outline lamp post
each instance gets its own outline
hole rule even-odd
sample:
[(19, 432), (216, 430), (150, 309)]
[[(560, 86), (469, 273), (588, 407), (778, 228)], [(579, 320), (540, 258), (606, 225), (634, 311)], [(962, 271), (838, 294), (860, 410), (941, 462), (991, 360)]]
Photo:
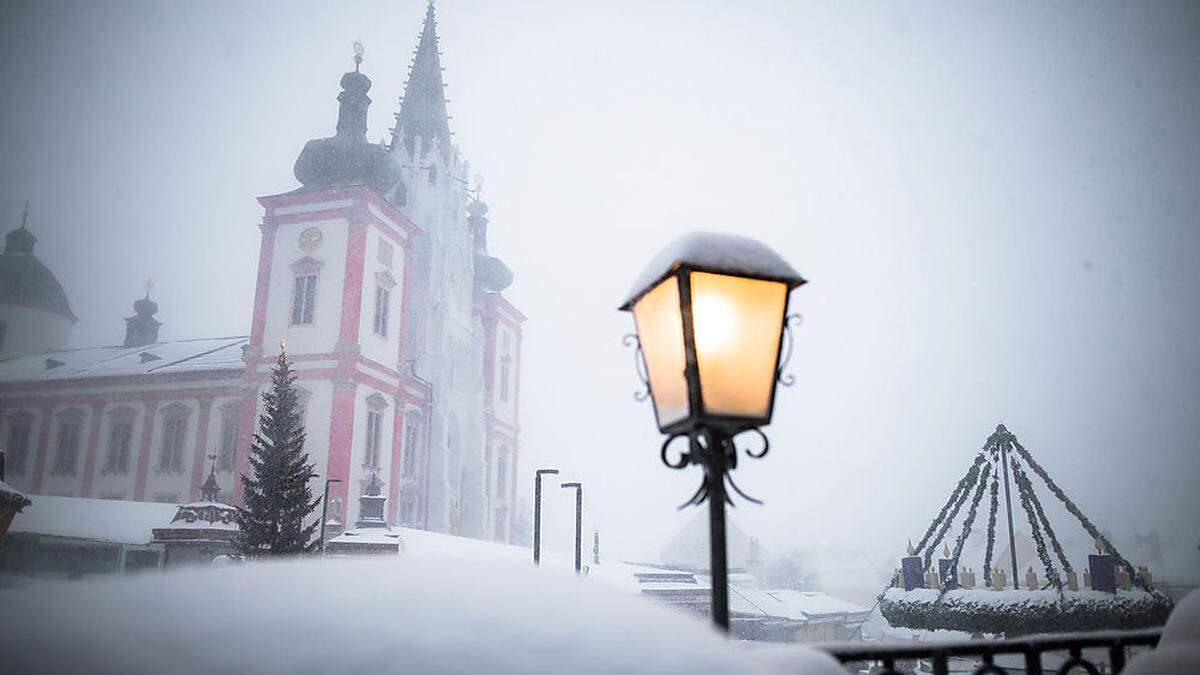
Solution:
[(320, 534), (321, 552), (324, 556), (326, 548), (326, 531), (327, 511), (329, 495), (329, 488), (331, 483), (342, 483), (341, 479), (331, 478), (327, 478), (324, 483), (320, 529)]
[(577, 575), (581, 572), (581, 525), (582, 503), (582, 485), (578, 482), (566, 482), (561, 484), (562, 488), (569, 489), (574, 488), (576, 492), (575, 525), (575, 555), (574, 559), (575, 571)]
[[(635, 322), (639, 372), (652, 400), (658, 428), (667, 436), (660, 449), (661, 460), (670, 468), (679, 469), (699, 463), (706, 473), (699, 488), (685, 506), (710, 502), (710, 562), (713, 622), (722, 630), (728, 631), (728, 583), (725, 526), (726, 486), (749, 501), (728, 475), (738, 465), (734, 437), (747, 432), (758, 434), (763, 444), (760, 451), (746, 451), (751, 458), (763, 458), (770, 444), (760, 428), (771, 422), (777, 383), (791, 384), (794, 379), (781, 373), (792, 352), (790, 327), (800, 319), (787, 313), (789, 292), (806, 281), (775, 252), (755, 240), (733, 235), (693, 233), (678, 238), (661, 251), (640, 275), (619, 309), (632, 312)], [(668, 458), (669, 445), (681, 438), (687, 439), (687, 447), (674, 462)]]
[(534, 518), (533, 549), (533, 561), (535, 566), (540, 564), (541, 515), (541, 482), (543, 474), (558, 474), (558, 469), (544, 468), (536, 470), (535, 475)]

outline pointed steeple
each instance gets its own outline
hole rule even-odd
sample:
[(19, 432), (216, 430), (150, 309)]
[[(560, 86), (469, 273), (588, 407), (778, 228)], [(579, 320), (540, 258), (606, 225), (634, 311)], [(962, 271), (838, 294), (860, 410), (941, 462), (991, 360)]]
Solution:
[(448, 156), (451, 147), (450, 134), (436, 29), (435, 5), (429, 2), (423, 27), (410, 69), (392, 140), (392, 148), (398, 147), (398, 143), (403, 142), (407, 151), (412, 152), (415, 138), (420, 137), (422, 146), (418, 151), (423, 155), (433, 147), (435, 137), (444, 156)]

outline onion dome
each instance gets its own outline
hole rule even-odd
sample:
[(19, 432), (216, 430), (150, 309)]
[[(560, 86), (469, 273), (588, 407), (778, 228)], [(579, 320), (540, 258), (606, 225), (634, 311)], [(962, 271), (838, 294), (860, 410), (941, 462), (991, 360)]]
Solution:
[(294, 175), (302, 185), (303, 192), (358, 185), (368, 186), (381, 195), (386, 195), (396, 186), (401, 174), (400, 165), (383, 144), (372, 144), (366, 140), (367, 115), (370, 99), (367, 94), (371, 86), (370, 78), (358, 71), (362, 58), (362, 46), (356, 42), (355, 71), (344, 73), (340, 82), (342, 90), (338, 97), (339, 113), (335, 136), (312, 140), (306, 143), (294, 166)]
[(480, 199), (476, 198), (467, 205), (468, 221), (474, 245), (475, 284), (477, 289), (487, 292), (500, 292), (512, 284), (514, 275), (511, 270), (502, 260), (489, 254), (487, 250), (487, 227), (490, 220), (485, 216), (489, 209), (488, 205)]
[(37, 238), (27, 229), (28, 203), (20, 227), (6, 234), (4, 251), (0, 256), (0, 302), (53, 312), (62, 316), (74, 323), (77, 319), (70, 308), (66, 294), (56, 276), (34, 255), (33, 251)]
[(146, 285), (146, 293), (144, 297), (135, 301), (133, 305), (135, 316), (126, 318), (126, 335), (123, 345), (128, 348), (147, 346), (158, 342), (159, 327), (163, 324), (153, 317), (158, 312), (158, 304), (150, 298), (150, 291), (152, 284), (148, 281)]

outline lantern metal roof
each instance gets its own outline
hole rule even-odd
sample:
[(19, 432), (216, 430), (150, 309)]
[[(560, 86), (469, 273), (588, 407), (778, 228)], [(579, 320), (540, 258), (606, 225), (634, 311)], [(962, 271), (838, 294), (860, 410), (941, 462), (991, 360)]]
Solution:
[(715, 273), (766, 279), (786, 283), (790, 289), (806, 283), (805, 279), (777, 253), (759, 241), (744, 236), (700, 231), (689, 233), (678, 237), (661, 250), (639, 275), (619, 308), (628, 311), (638, 299), (661, 280), (681, 267)]

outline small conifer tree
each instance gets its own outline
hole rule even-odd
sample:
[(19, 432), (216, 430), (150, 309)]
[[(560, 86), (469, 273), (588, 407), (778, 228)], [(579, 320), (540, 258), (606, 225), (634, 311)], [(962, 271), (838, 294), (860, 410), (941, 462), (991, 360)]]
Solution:
[(294, 376), (281, 345), (281, 351), (273, 370), (270, 388), (262, 394), (263, 407), (251, 449), (251, 475), (241, 475), (244, 492), (244, 504), (240, 517), (240, 546), (242, 554), (250, 557), (293, 555), (314, 552), (319, 544), (313, 535), (319, 523), (303, 524), (321, 501), (313, 496), (308, 482), (316, 476), (304, 447), (306, 437), (301, 421)]

